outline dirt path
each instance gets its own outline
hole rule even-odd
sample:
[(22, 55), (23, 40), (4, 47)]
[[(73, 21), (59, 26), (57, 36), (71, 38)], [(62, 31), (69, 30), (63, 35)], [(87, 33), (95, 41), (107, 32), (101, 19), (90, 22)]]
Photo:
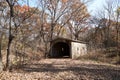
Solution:
[(43, 59), (43, 60), (32, 62), (32, 64), (28, 64), (22, 67), (22, 72), (11, 72), (13, 73), (5, 72), (1, 73), (0, 78), (0, 80), (120, 80), (120, 66), (115, 66), (107, 64), (103, 64), (99, 63), (100, 64), (90, 61), (82, 61), (78, 60), (64, 59)]

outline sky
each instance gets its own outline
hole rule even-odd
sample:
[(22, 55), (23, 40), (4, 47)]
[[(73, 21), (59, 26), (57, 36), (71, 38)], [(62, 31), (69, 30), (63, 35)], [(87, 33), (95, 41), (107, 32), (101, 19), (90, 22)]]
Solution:
[[(91, 5), (88, 6), (88, 10), (91, 15), (95, 16), (97, 13), (98, 12), (104, 9), (105, 5), (108, 3), (112, 4), (110, 5), (114, 4), (112, 5), (116, 4), (116, 6), (114, 6), (115, 11), (117, 7), (119, 6), (120, 6), (120, 0), (94, 0), (93, 4), (92, 2)], [(118, 6), (117, 6), (117, 5), (118, 5)]]
[[(33, 7), (37, 7), (37, 0), (28, 0), (29, 2), (29, 6)], [(22, 5), (27, 4), (27, 0), (23, 0), (25, 1), (21, 0), (23, 1), (19, 0), (19, 3)]]
[[(106, 1), (106, 0), (93, 0), (92, 3), (91, 1), (87, 7), (90, 14), (94, 16), (96, 13), (97, 12), (102, 9)], [(36, 0), (29, 0), (29, 5), (32, 7), (36, 7), (37, 5)], [(116, 1), (114, 0), (107, 0), (109, 1)], [(27, 1), (28, 0), (26, 0), (26, 1)], [(120, 0), (118, 0), (118, 1), (119, 1)], [(21, 4), (22, 4), (22, 3), (21, 2)]]
[(94, 0), (94, 1), (90, 3), (88, 7), (87, 7), (89, 12), (91, 15), (95, 15), (98, 10), (102, 9), (105, 3), (105, 0)]

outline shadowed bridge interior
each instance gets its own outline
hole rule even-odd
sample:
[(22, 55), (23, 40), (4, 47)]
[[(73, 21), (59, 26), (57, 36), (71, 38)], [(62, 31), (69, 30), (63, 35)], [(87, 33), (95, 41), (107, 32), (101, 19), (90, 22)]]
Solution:
[(57, 42), (59, 43), (55, 43), (52, 47), (52, 56), (50, 57), (57, 58), (63, 58), (68, 57), (66, 58), (70, 57), (70, 48), (68, 44), (63, 42)]

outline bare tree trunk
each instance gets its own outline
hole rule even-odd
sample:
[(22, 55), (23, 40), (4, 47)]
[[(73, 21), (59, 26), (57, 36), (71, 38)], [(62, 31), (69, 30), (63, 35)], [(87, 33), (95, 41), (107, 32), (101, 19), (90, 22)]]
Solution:
[(77, 33), (73, 36), (75, 36), (75, 40), (78, 40), (79, 34)]
[(2, 51), (1, 53), (2, 47), (2, 38), (3, 34), (1, 34), (0, 39), (0, 73), (3, 69), (2, 58)]
[(12, 0), (11, 1), (7, 0), (5, 1), (8, 3), (10, 10), (10, 14), (9, 18), (10, 16), (9, 27), (9, 36), (8, 40), (7, 53), (6, 60), (6, 64), (5, 68), (9, 70), (10, 70), (10, 66), (11, 68), (10, 63), (10, 57), (9, 59), (10, 55), (9, 57), (10, 53), (10, 46), (13, 39), (13, 37), (11, 33), (11, 24), (14, 11), (13, 13), (13, 11), (14, 1)]
[(45, 58), (49, 57), (48, 56), (47, 47), (47, 42), (45, 42)]
[(116, 43), (117, 52), (117, 56), (119, 56), (119, 29), (120, 25), (119, 27), (119, 23), (118, 19), (119, 21), (119, 16), (117, 16), (117, 20), (116, 27), (116, 41), (117, 45)]
[(55, 24), (56, 23), (51, 23), (51, 27), (50, 36), (50, 40), (54, 39), (53, 38), (53, 35)]
[(9, 66), (10, 62), (10, 57), (9, 59), (10, 53), (10, 46), (13, 39), (13, 36), (11, 34), (11, 16), (10, 16), (9, 29), (9, 34), (8, 43), (7, 50), (6, 63), (6, 69), (10, 68), (10, 64)]

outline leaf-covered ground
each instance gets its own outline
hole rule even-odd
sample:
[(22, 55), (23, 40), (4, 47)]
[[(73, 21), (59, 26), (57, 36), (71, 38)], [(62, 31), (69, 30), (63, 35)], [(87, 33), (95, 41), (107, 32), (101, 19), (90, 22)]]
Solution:
[(0, 80), (120, 80), (120, 66), (111, 65), (102, 63), (98, 63), (91, 61), (84, 61), (68, 59), (43, 59), (39, 61), (34, 61), (21, 67), (22, 68), (18, 71), (8, 72), (2, 72), (0, 75)]

